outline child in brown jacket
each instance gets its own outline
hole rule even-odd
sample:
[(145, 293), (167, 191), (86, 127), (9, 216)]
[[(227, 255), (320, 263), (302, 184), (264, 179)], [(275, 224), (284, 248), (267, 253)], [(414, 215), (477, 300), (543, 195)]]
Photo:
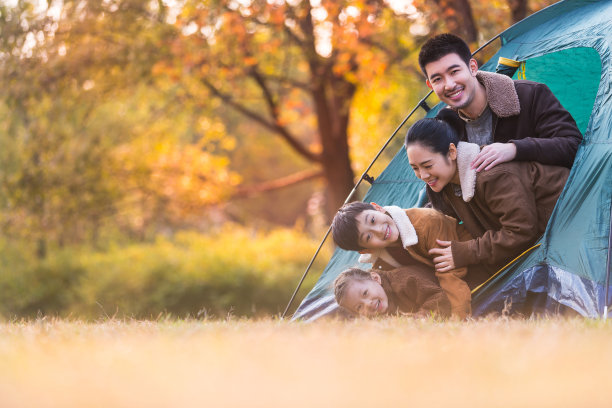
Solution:
[[(396, 206), (381, 207), (374, 203), (353, 202), (345, 205), (339, 210), (332, 222), (332, 236), (337, 245), (346, 250), (357, 250), (361, 253), (360, 262), (371, 263), (376, 272), (407, 266), (411, 267), (424, 265), (429, 267), (429, 273), (434, 279), (433, 257), (428, 250), (438, 247), (437, 240), (464, 241), (472, 238), (455, 219), (433, 209), (419, 208), (402, 209)], [(435, 274), (451, 305), (452, 314), (460, 318), (464, 318), (471, 314), (471, 291), (465, 279), (469, 269), (463, 267)]]
[(334, 282), (334, 292), (337, 303), (354, 314), (367, 317), (373, 317), (378, 315), (404, 313), (419, 316), (437, 315), (441, 317), (450, 317), (451, 308), (449, 300), (436, 281), (429, 268), (423, 265), (416, 265), (387, 271), (367, 271), (357, 268), (351, 268), (341, 273)]

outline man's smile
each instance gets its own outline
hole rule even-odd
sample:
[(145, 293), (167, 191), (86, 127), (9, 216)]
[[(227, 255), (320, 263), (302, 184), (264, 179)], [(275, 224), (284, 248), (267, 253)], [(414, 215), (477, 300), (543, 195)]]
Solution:
[(459, 86), (450, 91), (451, 92), (446, 92), (445, 95), (447, 98), (455, 100), (459, 99), (462, 95), (464, 88), (463, 86)]

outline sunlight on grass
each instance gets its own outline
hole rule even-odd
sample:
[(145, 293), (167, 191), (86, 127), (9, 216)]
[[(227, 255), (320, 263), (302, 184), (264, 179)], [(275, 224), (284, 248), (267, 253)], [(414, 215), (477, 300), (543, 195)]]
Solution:
[(499, 319), (464, 323), (393, 318), (379, 321), (327, 321), (308, 324), (272, 320), (186, 321), (106, 321), (91, 325), (76, 321), (39, 319), (35, 321), (0, 324), (0, 393), (3, 407), (230, 407), (383, 406), (400, 405), (458, 407), (491, 404), (495, 406), (610, 406), (612, 399), (596, 378), (606, 378), (612, 363), (612, 324), (586, 320), (560, 320), (518, 321)]

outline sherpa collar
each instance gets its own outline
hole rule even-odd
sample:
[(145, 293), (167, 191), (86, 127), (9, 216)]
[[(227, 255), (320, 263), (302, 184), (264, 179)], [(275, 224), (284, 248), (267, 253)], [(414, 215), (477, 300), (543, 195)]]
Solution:
[(483, 71), (478, 71), (476, 77), (481, 84), (485, 87), (487, 99), (490, 109), (499, 117), (503, 118), (518, 115), (520, 112), (520, 105), (517, 93), (512, 79), (505, 75)]
[[(397, 206), (386, 206), (382, 208), (391, 216), (398, 229), (401, 242), (405, 250), (409, 247), (418, 243), (418, 237), (415, 229), (405, 211)], [(387, 252), (384, 248), (374, 250), (370, 253), (361, 254), (359, 258), (359, 263), (374, 263), (376, 259), (382, 256), (385, 258), (383, 254)]]
[(418, 242), (418, 238), (415, 230), (409, 218), (404, 210), (397, 206), (386, 206), (383, 207), (395, 222), (399, 232), (400, 238), (402, 242), (404, 248), (414, 245)]
[(457, 148), (457, 169), (459, 176), (462, 194), (462, 197), (465, 202), (469, 202), (473, 197), (475, 192), (476, 178), (476, 170), (471, 168), (471, 163), (480, 151), (480, 147), (477, 144), (465, 142), (459, 142)]

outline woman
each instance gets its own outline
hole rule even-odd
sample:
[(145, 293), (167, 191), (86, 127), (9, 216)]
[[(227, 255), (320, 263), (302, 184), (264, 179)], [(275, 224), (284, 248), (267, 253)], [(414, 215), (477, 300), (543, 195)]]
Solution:
[(460, 219), (473, 239), (462, 242), (437, 241), (441, 248), (431, 249), (430, 253), (437, 255), (434, 259), (438, 273), (460, 267), (478, 264), (484, 266), (491, 275), (532, 245), (544, 232), (549, 218), (568, 177), (569, 169), (562, 167), (545, 165), (535, 162), (507, 162), (477, 174), (469, 165), (481, 149), (478, 145), (459, 141), (458, 134), (450, 122), (438, 119), (421, 119), (409, 129), (405, 143), (408, 159), (417, 177), (425, 181), (434, 208)]

